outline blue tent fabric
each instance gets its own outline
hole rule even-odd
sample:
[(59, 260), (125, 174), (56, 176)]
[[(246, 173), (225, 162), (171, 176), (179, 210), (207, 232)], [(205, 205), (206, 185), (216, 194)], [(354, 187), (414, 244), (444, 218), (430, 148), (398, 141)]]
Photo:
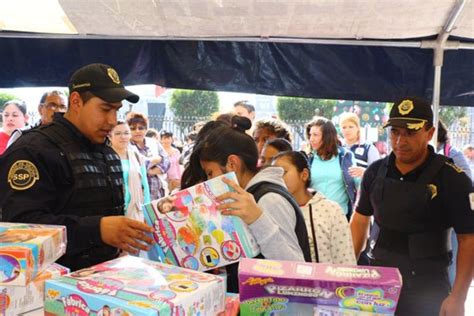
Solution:
[[(304, 44), (291, 44), (264, 42), (187, 41), (165, 40), (59, 39), (37, 38), (0, 38), (0, 71), (0, 88), (28, 86), (66, 86), (72, 71), (81, 66), (95, 61), (110, 64), (116, 68), (125, 84), (156, 84), (172, 88), (230, 91), (264, 94), (354, 100), (379, 101), (392, 101), (404, 95), (419, 95), (431, 100), (433, 81), (432, 51), (427, 49)], [(460, 50), (446, 52), (442, 78), (441, 105), (474, 105), (474, 51)]]

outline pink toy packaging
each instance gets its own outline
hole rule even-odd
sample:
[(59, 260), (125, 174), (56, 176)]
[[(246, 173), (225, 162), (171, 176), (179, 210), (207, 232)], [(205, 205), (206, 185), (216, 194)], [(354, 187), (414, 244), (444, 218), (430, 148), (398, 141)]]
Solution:
[(215, 198), (224, 193), (233, 191), (230, 187), (221, 180), (225, 177), (237, 182), (235, 173), (228, 173), (191, 187), (145, 205), (143, 209), (147, 223), (155, 228), (154, 238), (156, 243), (148, 253), (150, 259), (195, 270), (204, 271), (231, 264), (238, 261), (244, 257), (255, 257), (259, 252), (258, 247), (246, 224), (240, 218), (233, 216), (223, 216), (217, 208), (218, 203)]
[(25, 286), (44, 270), (62, 256), (66, 250), (66, 228), (62, 226), (31, 224), (24, 224), (0, 222), (0, 285), (13, 286)]
[(241, 315), (314, 315), (314, 305), (320, 306), (332, 306), (372, 313), (391, 314), (395, 312), (402, 285), (401, 276), (397, 268), (341, 265), (254, 259), (245, 258), (239, 264), (239, 281), (241, 309)]
[(31, 282), (25, 286), (0, 286), (0, 315), (10, 316), (17, 315), (43, 307), (44, 289), (45, 281), (69, 273), (69, 269), (54, 263), (41, 273)]
[(156, 262), (132, 256), (125, 256), (88, 268), (76, 271), (60, 278), (46, 282), (44, 310), (45, 315), (103, 316), (107, 315), (122, 316), (128, 315), (141, 316), (147, 316), (168, 315), (172, 316), (203, 315), (214, 316), (224, 310), (226, 285), (223, 278), (213, 275)]

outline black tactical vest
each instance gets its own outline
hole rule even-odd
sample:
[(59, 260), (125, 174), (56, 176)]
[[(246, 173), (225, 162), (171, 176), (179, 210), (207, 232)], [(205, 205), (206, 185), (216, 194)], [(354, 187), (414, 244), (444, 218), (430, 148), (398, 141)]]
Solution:
[[(82, 143), (71, 131), (57, 123), (53, 123), (31, 132), (37, 132), (46, 136), (61, 150), (61, 154), (65, 156), (71, 169), (73, 178), (73, 190), (65, 201), (64, 205), (60, 205), (57, 211), (63, 214), (83, 217), (92, 216), (109, 216), (124, 215), (124, 209), (123, 176), (120, 158), (109, 146), (97, 146), (95, 150)], [(64, 255), (58, 262), (74, 270), (92, 265), (115, 258), (118, 254), (118, 249), (104, 244), (103, 246), (95, 247), (75, 256)]]
[(377, 175), (371, 187), (370, 199), (373, 206), (375, 223), (374, 228), (371, 232), (370, 243), (371, 251), (369, 255), (374, 258), (383, 260), (381, 248), (405, 255), (409, 258), (414, 259), (442, 256), (445, 258), (450, 249), (449, 238), (451, 230), (439, 226), (439, 223), (433, 222), (429, 203), (437, 194), (437, 188), (432, 184), (434, 179), (447, 160), (447, 158), (437, 154), (415, 182), (406, 182), (395, 179), (387, 178), (387, 166), (389, 157), (385, 158), (377, 171)]

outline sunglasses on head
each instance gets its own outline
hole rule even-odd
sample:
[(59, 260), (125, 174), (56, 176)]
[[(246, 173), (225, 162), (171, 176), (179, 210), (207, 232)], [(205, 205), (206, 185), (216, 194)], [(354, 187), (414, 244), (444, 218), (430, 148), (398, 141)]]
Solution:
[(146, 127), (142, 126), (134, 126), (129, 128), (133, 131), (134, 130), (138, 130), (143, 131), (141, 130), (146, 130)]

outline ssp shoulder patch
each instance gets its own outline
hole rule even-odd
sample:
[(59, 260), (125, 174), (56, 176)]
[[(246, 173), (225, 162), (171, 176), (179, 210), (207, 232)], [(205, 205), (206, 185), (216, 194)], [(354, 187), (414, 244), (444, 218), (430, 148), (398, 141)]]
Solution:
[(8, 173), (8, 182), (11, 188), (17, 190), (25, 190), (31, 188), (36, 182), (39, 178), (39, 173), (37, 167), (31, 162), (27, 160), (17, 160), (11, 167)]

